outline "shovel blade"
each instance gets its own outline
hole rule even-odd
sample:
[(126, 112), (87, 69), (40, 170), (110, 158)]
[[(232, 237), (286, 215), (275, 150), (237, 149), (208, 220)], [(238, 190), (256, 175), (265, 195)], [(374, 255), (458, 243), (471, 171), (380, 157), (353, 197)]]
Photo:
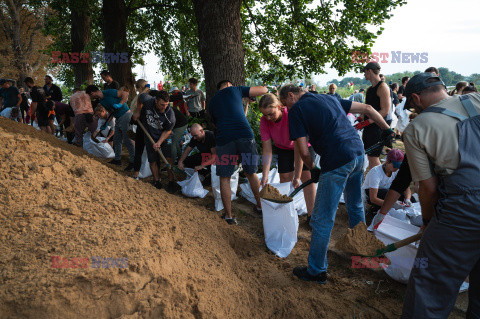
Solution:
[(290, 197), (287, 199), (276, 199), (262, 198), (262, 199), (275, 203), (283, 204), (288, 203), (293, 201), (293, 199), (294, 198)]

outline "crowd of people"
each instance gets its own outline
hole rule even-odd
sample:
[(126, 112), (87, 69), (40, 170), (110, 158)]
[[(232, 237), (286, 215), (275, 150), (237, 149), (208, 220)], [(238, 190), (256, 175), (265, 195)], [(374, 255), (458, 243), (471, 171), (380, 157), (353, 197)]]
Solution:
[[(16, 89), (6, 80), (1, 80), (3, 105), (2, 115), (26, 123), (37, 122), (41, 130), (53, 134), (65, 134), (69, 142), (82, 146), (85, 130), (89, 131), (94, 141), (100, 136), (114, 147), (115, 158), (109, 163), (122, 166), (122, 146), (127, 146), (129, 163), (125, 168), (137, 179), (145, 147), (153, 178), (153, 186), (163, 188), (160, 180), (161, 158), (182, 170), (189, 167), (208, 177), (211, 165), (215, 164), (224, 211), (223, 218), (230, 226), (237, 223), (232, 213), (230, 180), (239, 162), (256, 199), (255, 213), (262, 214), (259, 190), (267, 184), (274, 154), (281, 182), (291, 182), (295, 188), (311, 179), (315, 182), (304, 189), (308, 223), (311, 227), (312, 234), (307, 266), (297, 267), (292, 272), (300, 279), (324, 284), (327, 280), (327, 251), (340, 198), (343, 193), (351, 229), (365, 220), (364, 197), (378, 212), (373, 219), (374, 229), (380, 225), (383, 218), (398, 200), (409, 206), (414, 201), (410, 187), (412, 182), (416, 183), (423, 216), (422, 237), (417, 257), (428, 258), (428, 267), (412, 269), (403, 311), (403, 318), (422, 318), (447, 317), (453, 307), (461, 282), (470, 275), (468, 318), (480, 315), (480, 212), (480, 163), (476, 158), (480, 143), (480, 97), (473, 83), (460, 82), (449, 95), (437, 69), (432, 67), (410, 78), (404, 77), (400, 86), (396, 83), (387, 84), (378, 63), (370, 62), (363, 69), (365, 79), (372, 83), (365, 93), (361, 90), (344, 99), (336, 91), (337, 87), (332, 83), (325, 94), (319, 94), (313, 85), (309, 90), (293, 84), (285, 84), (276, 92), (269, 93), (265, 86), (236, 86), (229, 80), (219, 81), (216, 94), (210, 99), (207, 109), (205, 95), (198, 87), (198, 80), (193, 78), (188, 81), (189, 89), (151, 90), (146, 80), (136, 80), (135, 89), (139, 92), (128, 106), (129, 93), (116, 82), (107, 71), (102, 71), (103, 89), (91, 84), (84, 91), (76, 89), (67, 104), (62, 102), (62, 93), (47, 74), (44, 87), (36, 86), (32, 78), (25, 79), (31, 101), (29, 106), (26, 93)], [(258, 107), (263, 115), (260, 121), (260, 131), (262, 143), (262, 179), (258, 177), (258, 157), (255, 137), (246, 116), (248, 111), (244, 101), (261, 96)], [(406, 154), (391, 145), (396, 135), (390, 124), (400, 104), (403, 110), (411, 110), (418, 115), (403, 131)], [(180, 142), (188, 130), (188, 118), (210, 118), (214, 129), (210, 130), (196, 122), (189, 129), (191, 141), (182, 148)], [(166, 191), (175, 192), (176, 186), (170, 169)], [(385, 146), (390, 147), (383, 164), (380, 158)], [(135, 137), (131, 135), (131, 125), (136, 125)], [(368, 160), (367, 176), (364, 168), (365, 156)], [(316, 155), (320, 158), (319, 166), (314, 163)], [(58, 124), (56, 130), (53, 124), (55, 117)]]

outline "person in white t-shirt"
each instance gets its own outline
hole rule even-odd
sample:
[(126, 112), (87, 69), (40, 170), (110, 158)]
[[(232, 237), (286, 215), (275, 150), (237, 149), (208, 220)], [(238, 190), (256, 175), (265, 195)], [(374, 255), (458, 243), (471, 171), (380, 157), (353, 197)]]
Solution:
[(95, 116), (99, 119), (97, 129), (93, 135), (93, 138), (96, 138), (98, 136), (105, 137), (104, 143), (109, 143), (113, 147), (113, 139), (115, 123), (115, 118), (109, 114), (109, 113), (102, 105), (98, 105), (95, 109)]
[(0, 114), (0, 116), (5, 117), (18, 122), (21, 123), (23, 123), (22, 114), (21, 116), (20, 108), (18, 107), (6, 107)]
[[(404, 157), (404, 155), (402, 151), (398, 149), (393, 149), (388, 152), (386, 161), (384, 164), (373, 167), (366, 176), (362, 187), (366, 194), (368, 203), (374, 206), (380, 208), (391, 185), (396, 176)], [(401, 201), (411, 199), (411, 192), (408, 187), (403, 196), (398, 199)]]

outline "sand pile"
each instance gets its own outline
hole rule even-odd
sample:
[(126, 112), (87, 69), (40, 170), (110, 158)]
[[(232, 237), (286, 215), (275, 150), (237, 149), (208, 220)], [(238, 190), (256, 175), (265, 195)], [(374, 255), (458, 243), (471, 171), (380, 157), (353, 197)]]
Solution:
[[(242, 227), (232, 227), (194, 201), (171, 195), (148, 184), (122, 175), (78, 149), (31, 127), (0, 118), (0, 245), (0, 318), (208, 318), (325, 317), (340, 318), (351, 314), (349, 305), (368, 298), (365, 292), (354, 298), (352, 291), (358, 288), (346, 281), (324, 286), (301, 282), (293, 277), (291, 268), (306, 260), (307, 248), (293, 264), (273, 257), (265, 248), (263, 237), (246, 232)], [(380, 306), (373, 313), (382, 314), (387, 313)]]
[(286, 195), (282, 195), (276, 188), (269, 184), (266, 184), (262, 189), (259, 194), (261, 198), (268, 200), (274, 200), (278, 201), (291, 202), (293, 199)]
[(362, 221), (352, 229), (349, 228), (346, 234), (341, 238), (337, 241), (336, 246), (337, 249), (354, 254), (365, 256), (374, 256), (377, 250), (385, 247), (386, 246), (371, 233), (367, 231), (367, 226)]

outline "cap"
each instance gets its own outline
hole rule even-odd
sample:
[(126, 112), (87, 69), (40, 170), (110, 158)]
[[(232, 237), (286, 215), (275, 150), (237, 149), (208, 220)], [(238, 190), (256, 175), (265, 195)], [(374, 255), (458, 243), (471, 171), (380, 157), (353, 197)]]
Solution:
[(387, 154), (387, 159), (391, 162), (402, 162), (404, 158), (404, 154), (401, 150), (397, 149), (391, 149)]
[(363, 69), (363, 71), (370, 69), (373, 70), (380, 70), (381, 68), (380, 64), (376, 62), (369, 62)]
[(440, 85), (445, 86), (444, 82), (434, 73), (419, 73), (411, 78), (407, 84), (405, 88), (404, 94), (407, 98), (404, 109), (407, 109), (411, 107), (411, 97), (413, 93), (418, 93), (425, 89), (429, 87)]
[(179, 89), (175, 86), (173, 87), (172, 88), (169, 92), (170, 93), (175, 92), (173, 91), (178, 91)]
[(365, 91), (362, 87), (359, 91), (360, 92), (364, 92)]

